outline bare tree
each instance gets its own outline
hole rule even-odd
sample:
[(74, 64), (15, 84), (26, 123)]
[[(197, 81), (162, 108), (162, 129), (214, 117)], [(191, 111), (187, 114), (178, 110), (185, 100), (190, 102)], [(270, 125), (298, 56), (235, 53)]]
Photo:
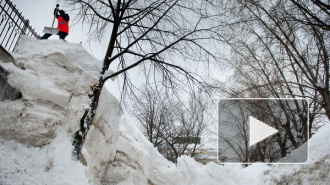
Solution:
[(295, 20), (305, 25), (320, 28), (326, 31), (330, 31), (330, 25), (329, 21), (330, 11), (330, 6), (329, 1), (315, 0), (308, 1), (306, 0), (304, 1), (290, 0), (295, 7), (298, 11), (292, 12), (291, 13), (296, 15), (291, 15)]
[(144, 133), (149, 141), (156, 147), (160, 146), (164, 142), (163, 135), (163, 129), (167, 128), (167, 124), (171, 123), (174, 116), (172, 115), (174, 111), (171, 104), (172, 104), (171, 99), (167, 97), (163, 94), (156, 92), (150, 88), (145, 87), (143, 92), (140, 93), (140, 98), (136, 98), (132, 104), (130, 112), (138, 121), (141, 125)]
[(149, 88), (144, 88), (145, 90), (141, 95), (139, 99), (135, 99), (130, 112), (135, 116), (142, 127), (142, 130), (145, 134), (150, 142), (169, 160), (176, 163), (178, 157), (189, 151), (189, 156), (194, 156), (198, 143), (198, 138), (200, 138), (208, 123), (209, 122), (207, 108), (207, 103), (202, 99), (201, 95), (195, 98), (191, 98), (188, 104), (176, 100), (167, 94), (157, 92)]
[[(224, 34), (218, 35), (223, 40), (232, 47), (233, 56), (229, 61), (235, 69), (238, 82), (242, 86), (234, 88), (236, 96), (246, 96), (245, 92), (250, 91), (249, 95), (252, 94), (257, 97), (288, 97), (293, 98), (298, 97), (302, 97), (310, 99), (310, 107), (311, 109), (310, 120), (311, 129), (313, 120), (320, 114), (325, 114), (330, 121), (329, 56), (329, 27), (328, 23), (329, 11), (327, 2), (317, 0), (309, 1), (282, 0), (272, 1), (265, 0), (259, 1), (248, 0), (246, 1), (235, 1), (228, 0), (223, 2), (224, 7), (231, 16), (230, 24), (222, 30)], [(236, 3), (234, 7), (231, 3)]]
[[(98, 82), (93, 89), (90, 107), (86, 112), (89, 112), (82, 119), (80, 130), (76, 132), (73, 144), (75, 148), (75, 153), (79, 159), (81, 148), (94, 116), (98, 103), (100, 94), (105, 82), (109, 79), (116, 76), (122, 76), (124, 81), (122, 88), (123, 92), (133, 91), (133, 85), (128, 72), (137, 67), (142, 67), (146, 72), (144, 77), (146, 82), (153, 79), (165, 87), (175, 89), (181, 84), (187, 85), (192, 91), (197, 86), (204, 86), (206, 84), (202, 77), (189, 71), (187, 67), (196, 65), (196, 62), (207, 63), (217, 60), (209, 49), (210, 47), (204, 43), (204, 39), (212, 39), (212, 31), (218, 27), (214, 24), (209, 24), (213, 17), (214, 6), (208, 7), (211, 2), (202, 0), (192, 2), (188, 1), (170, 0), (74, 0), (66, 0), (70, 6), (79, 11), (80, 19), (90, 25), (90, 34), (91, 38), (106, 36), (110, 37), (108, 47), (104, 58), (102, 71), (100, 71), (100, 77)], [(112, 75), (106, 76), (106, 72), (111, 67), (115, 71)]]

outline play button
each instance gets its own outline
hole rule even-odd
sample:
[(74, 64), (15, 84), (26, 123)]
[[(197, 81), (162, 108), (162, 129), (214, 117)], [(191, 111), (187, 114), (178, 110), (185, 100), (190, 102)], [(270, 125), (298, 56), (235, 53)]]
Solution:
[(302, 164), (308, 162), (308, 153), (309, 123), (308, 118), (309, 102), (305, 99), (294, 99), (286, 98), (276, 99), (272, 98), (268, 99), (252, 98), (231, 98), (218, 100), (218, 144), (219, 162), (224, 163), (236, 163), (251, 164), (255, 162), (290, 164)]
[(273, 135), (278, 132), (278, 130), (272, 127), (271, 127), (255, 118), (251, 116), (249, 116), (250, 129), (249, 144), (250, 147), (259, 142)]

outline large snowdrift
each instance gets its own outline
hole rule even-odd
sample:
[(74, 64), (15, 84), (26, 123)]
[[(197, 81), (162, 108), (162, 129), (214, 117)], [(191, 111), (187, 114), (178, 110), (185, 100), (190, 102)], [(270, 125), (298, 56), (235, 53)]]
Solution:
[[(93, 58), (78, 44), (72, 44), (61, 41), (40, 41), (26, 37), (22, 37), (14, 57), (14, 63), (0, 63), (9, 72), (8, 83), (22, 93), (22, 98), (14, 101), (0, 101), (0, 184), (135, 184), (176, 184), (180, 185), (203, 184), (274, 184), (279, 183), (300, 184), (308, 184), (309, 180), (314, 184), (321, 184), (329, 182), (329, 165), (330, 145), (329, 126), (322, 127), (310, 142), (310, 160), (308, 165), (280, 165), (268, 166), (264, 164), (255, 164), (243, 169), (242, 165), (220, 165), (212, 162), (205, 165), (200, 164), (190, 157), (184, 156), (178, 159), (177, 166), (166, 160), (143, 135), (135, 124), (127, 121), (118, 101), (104, 88), (101, 94), (100, 101), (94, 121), (89, 131), (83, 148), (81, 162), (72, 158), (72, 136), (78, 129), (80, 119), (89, 104), (88, 94), (92, 85), (96, 82), (101, 66), (101, 62)], [(293, 152), (289, 157), (295, 157)]]
[(1, 102), (0, 109), (1, 119), (0, 132), (1, 138), (14, 139), (33, 146), (42, 146), (51, 142), (52, 139), (56, 137), (62, 128), (70, 133), (78, 130), (78, 123), (84, 108), (89, 107), (89, 100), (87, 94), (91, 89), (90, 87), (97, 81), (99, 72), (101, 68), (101, 62), (92, 57), (80, 44), (72, 44), (66, 43), (60, 40), (56, 41), (48, 41), (44, 40), (38, 41), (32, 38), (22, 36), (17, 47), (17, 52), (13, 54), (14, 59), (14, 63), (0, 63), (2, 67), (10, 73), (7, 77), (10, 85), (22, 93), (22, 98), (18, 100)]
[(72, 145), (71, 147), (72, 134), (78, 130), (81, 116), (89, 105), (90, 101), (87, 95), (91, 89), (90, 87), (97, 82), (102, 63), (94, 58), (79, 44), (74, 44), (66, 43), (61, 40), (55, 41), (37, 40), (28, 37), (22, 36), (16, 49), (17, 50), (13, 55), (14, 59), (14, 63), (5, 63), (1, 62), (0, 65), (10, 73), (7, 77), (10, 85), (18, 90), (22, 93), (22, 98), (14, 101), (0, 101), (0, 184), (87, 184), (88, 180), (85, 174), (85, 168), (82, 164), (71, 159)]

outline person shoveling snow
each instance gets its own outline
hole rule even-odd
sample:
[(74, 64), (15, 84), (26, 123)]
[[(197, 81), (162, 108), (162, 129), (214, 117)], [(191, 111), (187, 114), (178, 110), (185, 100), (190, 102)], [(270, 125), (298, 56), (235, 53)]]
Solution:
[[(55, 9), (54, 10), (54, 15), (58, 20), (58, 27), (56, 28), (47, 28), (46, 26), (44, 32), (46, 33), (40, 38), (43, 39), (48, 39), (51, 35), (55, 34), (59, 35), (59, 38), (64, 40), (67, 35), (68, 35), (69, 31), (69, 22), (70, 18), (68, 14), (65, 13), (65, 11), (61, 10), (58, 9), (59, 5), (57, 4)], [(59, 16), (58, 14), (59, 12)], [(54, 31), (55, 29), (55, 33)], [(54, 25), (54, 22), (53, 23)]]

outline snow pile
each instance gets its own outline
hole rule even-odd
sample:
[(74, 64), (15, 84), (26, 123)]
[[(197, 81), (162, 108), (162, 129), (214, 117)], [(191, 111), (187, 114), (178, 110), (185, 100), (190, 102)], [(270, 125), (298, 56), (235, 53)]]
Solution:
[(177, 169), (175, 165), (165, 159), (143, 135), (137, 126), (126, 121), (126, 117), (122, 113), (119, 102), (114, 97), (104, 89), (101, 94), (101, 100), (96, 113), (95, 119), (86, 139), (86, 141), (82, 150), (82, 155), (89, 169), (88, 176), (94, 184), (115, 184), (119, 183), (124, 184), (177, 184)]
[[(0, 101), (0, 184), (75, 184), (79, 185), (88, 184), (155, 184), (159, 185), (240, 184), (304, 184), (310, 181), (314, 184), (321, 184), (329, 182), (330, 149), (330, 126), (323, 127), (310, 141), (310, 160), (308, 165), (278, 165), (268, 166), (264, 164), (254, 164), (246, 168), (238, 164), (226, 165), (221, 165), (211, 162), (206, 165), (202, 165), (190, 157), (184, 156), (178, 159), (177, 165), (167, 161), (145, 137), (135, 124), (128, 121), (123, 113), (119, 102), (104, 88), (100, 97), (100, 103), (96, 112), (95, 118), (86, 138), (82, 151), (81, 160), (77, 161), (72, 158), (72, 136), (78, 129), (80, 119), (89, 104), (88, 94), (92, 85), (96, 82), (102, 64), (92, 57), (78, 44), (72, 44), (61, 41), (39, 41), (26, 37), (22, 37), (19, 43), (14, 63), (0, 63), (4, 68), (10, 72), (8, 79), (9, 84), (22, 92), (22, 98), (14, 101)], [(299, 149), (288, 156), (294, 158)]]
[(112, 95), (105, 90), (103, 90), (100, 98), (101, 100), (96, 114), (96, 118), (93, 123), (89, 132), (84, 146), (82, 150), (83, 156), (89, 169), (88, 176), (94, 184), (146, 184), (169, 185), (176, 184), (180, 185), (203, 184), (246, 184), (256, 184), (256, 181), (249, 173), (242, 171), (242, 165), (230, 165), (222, 166), (218, 164), (212, 163), (204, 165), (187, 156), (183, 156), (178, 159), (178, 164), (176, 165), (166, 160), (146, 138), (134, 123), (128, 123), (124, 114), (122, 114), (119, 103)]
[(50, 144), (40, 148), (38, 147), (31, 147), (17, 143), (12, 140), (11, 141), (0, 139), (0, 184), (30, 184), (32, 185), (41, 184), (66, 185), (75, 184), (83, 185), (88, 184), (88, 180), (85, 174), (86, 168), (80, 163), (72, 160), (71, 156), (72, 150), (70, 139), (68, 136), (64, 135), (53, 140)]
[(74, 132), (78, 130), (79, 120), (84, 109), (89, 106), (89, 100), (87, 94), (90, 90), (92, 85), (97, 81), (99, 72), (101, 68), (101, 62), (95, 59), (79, 44), (72, 44), (66, 43), (61, 40), (52, 41), (42, 40), (38, 41), (32, 38), (22, 36), (17, 47), (17, 52), (13, 54), (14, 59), (14, 63), (0, 63), (0, 65), (10, 73), (8, 76), (8, 83), (22, 93), (22, 98), (15, 101), (6, 101), (1, 103), (0, 108), (0, 123), (0, 134), (2, 138), (15, 139), (23, 143), (35, 146), (41, 146), (49, 143), (60, 131), (63, 126), (65, 131)]
[(61, 40), (56, 41), (38, 40), (29, 37), (21, 36), (17, 50), (13, 55), (14, 59), (14, 63), (4, 63), (0, 61), (0, 65), (10, 73), (7, 77), (10, 85), (18, 90), (22, 93), (22, 98), (14, 101), (0, 101), (0, 184), (87, 184), (88, 181), (84, 171), (88, 169), (76, 161), (72, 160), (71, 154), (73, 149), (72, 144), (72, 134), (78, 130), (79, 126), (79, 121), (85, 110), (89, 106), (90, 102), (88, 95), (92, 85), (98, 80), (98, 76), (102, 63), (94, 58), (79, 44), (74, 44), (66, 43)]
[[(265, 176), (264, 183), (269, 184), (307, 184), (305, 185), (314, 184), (330, 184), (330, 146), (330, 125), (328, 123), (320, 129), (309, 141), (309, 159), (307, 164), (283, 165), (275, 165), (270, 168), (264, 172)], [(302, 155), (300, 155), (301, 148), (307, 147), (307, 143), (306, 143), (293, 151), (290, 155), (283, 159), (284, 162), (288, 158), (292, 160)]]

